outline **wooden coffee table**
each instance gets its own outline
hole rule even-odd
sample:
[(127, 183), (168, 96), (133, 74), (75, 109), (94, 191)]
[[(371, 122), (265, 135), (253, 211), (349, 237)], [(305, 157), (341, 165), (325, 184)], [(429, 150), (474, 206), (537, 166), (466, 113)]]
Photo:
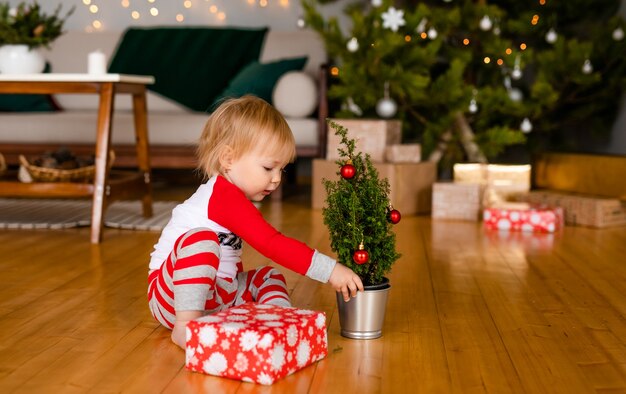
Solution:
[[(102, 237), (103, 219), (107, 206), (115, 200), (124, 199), (141, 199), (143, 217), (152, 217), (152, 195), (148, 143), (146, 85), (155, 83), (153, 76), (144, 76), (117, 74), (92, 75), (88, 74), (52, 74), (0, 75), (0, 93), (27, 94), (95, 94), (99, 96), (99, 104), (96, 129), (95, 153), (95, 174), (93, 183), (48, 182), (23, 183), (16, 181), (0, 181), (0, 196), (13, 197), (38, 197), (71, 198), (92, 196), (91, 243), (101, 243)], [(109, 154), (112, 131), (112, 121), (115, 94), (132, 94), (138, 170), (122, 173), (110, 172)]]

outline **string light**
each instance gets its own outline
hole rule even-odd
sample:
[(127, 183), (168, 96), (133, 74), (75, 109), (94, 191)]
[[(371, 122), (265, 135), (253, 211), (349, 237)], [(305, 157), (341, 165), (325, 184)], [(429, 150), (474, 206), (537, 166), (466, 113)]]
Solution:
[(484, 61), (485, 64), (489, 64), (491, 61), (490, 57), (484, 57), (483, 61)]
[(464, 38), (466, 39), (463, 39), (463, 45), (467, 46), (468, 45), (470, 44), (470, 40), (468, 38)]
[(522, 51), (526, 49), (527, 47), (527, 46), (525, 43), (521, 43), (520, 46), (520, 48)]
[(543, 6), (544, 5), (546, 4), (546, 0), (539, 0), (539, 4)]
[(505, 51), (506, 55), (511, 55), (512, 51), (512, 50), (511, 48), (507, 48)]
[(539, 15), (535, 14), (532, 18), (531, 23), (533, 25), (537, 25), (537, 24), (539, 20)]
[(335, 66), (333, 67), (331, 67), (330, 72), (332, 76), (338, 76), (339, 74), (339, 68)]
[[(161, 12), (157, 6), (157, 0), (136, 0), (134, 4), (134, 9), (129, 10), (130, 16), (133, 20), (140, 20), (143, 14), (155, 17), (161, 16)], [(278, 6), (285, 9), (291, 7), (291, 0), (279, 0), (271, 2), (268, 0), (246, 0), (248, 4), (253, 5), (257, 4), (261, 7)], [(215, 19), (221, 22), (227, 19), (227, 14), (215, 5), (211, 4), (214, 0), (206, 0), (201, 4), (206, 4), (210, 13), (214, 15)], [(95, 3), (99, 0), (81, 0), (90, 13), (97, 14), (100, 12), (99, 6)], [(85, 27), (85, 30), (90, 31), (103, 28), (103, 24), (100, 18), (94, 17), (91, 23)], [(174, 13), (174, 18), (178, 23), (182, 23), (190, 17), (184, 12), (179, 11)], [(187, 10), (194, 8), (194, 4), (193, 0), (178, 0), (180, 5)], [(125, 9), (129, 9), (131, 5), (130, 0), (119, 0), (119, 5)], [(201, 0), (195, 3), (197, 8)], [(405, 37), (408, 43), (411, 38), (409, 36), (408, 41)], [(143, 5), (136, 3), (143, 3)]]
[(409, 35), (405, 35), (404, 40), (405, 38), (405, 42), (410, 42), (411, 40), (411, 36)]

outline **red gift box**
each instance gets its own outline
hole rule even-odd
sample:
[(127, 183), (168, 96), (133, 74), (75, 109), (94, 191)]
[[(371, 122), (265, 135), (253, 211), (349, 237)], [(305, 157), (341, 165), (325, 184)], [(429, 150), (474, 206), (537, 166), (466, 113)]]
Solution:
[(553, 233), (563, 226), (563, 209), (557, 207), (553, 208), (533, 207), (527, 204), (519, 203), (517, 204), (511, 203), (502, 206), (487, 208), (483, 212), (484, 227), (488, 229), (505, 230), (516, 231)]
[(193, 371), (245, 381), (259, 383), (267, 385), (327, 356), (327, 334), (325, 313), (316, 311), (262, 304), (246, 303), (221, 312), (190, 321), (187, 325), (186, 336), (186, 367)]

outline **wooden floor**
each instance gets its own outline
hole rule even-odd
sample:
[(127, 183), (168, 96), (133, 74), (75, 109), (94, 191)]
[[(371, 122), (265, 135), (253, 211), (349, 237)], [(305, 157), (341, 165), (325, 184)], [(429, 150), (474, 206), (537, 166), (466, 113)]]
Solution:
[[(146, 279), (148, 255), (159, 233), (105, 229), (102, 245), (89, 244), (89, 229), (70, 230), (0, 231), (0, 393), (94, 393), (228, 393), (267, 392), (294, 393), (546, 393), (626, 393), (626, 228), (598, 230), (570, 226), (557, 235), (531, 235), (487, 233), (476, 223), (431, 220), (427, 217), (405, 217), (396, 227), (400, 259), (389, 276), (392, 283), (383, 338), (368, 341), (351, 340), (340, 337), (334, 294), (331, 288), (284, 270), (294, 306), (325, 311), (328, 319), (329, 357), (268, 387), (188, 372), (184, 367), (184, 352), (169, 342), (169, 332), (152, 320), (146, 305)], [(264, 203), (262, 209), (267, 219), (284, 232), (330, 254), (328, 238), (319, 211), (310, 210), (307, 195), (289, 197), (282, 203)], [(248, 247), (244, 256), (247, 269), (267, 262)]]

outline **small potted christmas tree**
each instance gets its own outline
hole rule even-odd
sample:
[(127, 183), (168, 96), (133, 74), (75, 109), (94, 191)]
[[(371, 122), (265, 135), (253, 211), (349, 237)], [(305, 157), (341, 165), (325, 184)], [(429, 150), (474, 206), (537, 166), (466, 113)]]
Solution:
[(340, 159), (336, 162), (339, 167), (337, 180), (322, 179), (327, 193), (326, 204), (322, 212), (324, 221), (329, 231), (332, 250), (336, 253), (338, 261), (350, 268), (362, 279), (366, 291), (346, 303), (341, 296), (337, 297), (340, 316), (341, 334), (349, 338), (370, 339), (381, 336), (388, 291), (390, 287), (389, 280), (385, 275), (389, 273), (393, 264), (400, 256), (395, 249), (395, 235), (392, 231), (392, 225), (400, 221), (400, 213), (391, 206), (389, 198), (390, 187), (387, 179), (380, 179), (377, 171), (371, 161), (369, 155), (363, 156), (362, 152), (355, 152), (355, 140), (348, 138), (346, 128), (330, 120), (329, 125), (341, 139), (338, 149)]

